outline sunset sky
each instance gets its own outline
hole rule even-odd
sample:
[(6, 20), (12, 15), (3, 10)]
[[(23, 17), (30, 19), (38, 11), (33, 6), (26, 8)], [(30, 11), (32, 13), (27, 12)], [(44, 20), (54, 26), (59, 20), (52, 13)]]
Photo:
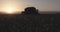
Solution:
[(19, 9), (19, 11), (23, 11), (24, 9), (24, 8), (28, 7), (33, 6), (40, 10), (41, 11), (60, 11), (60, 0), (0, 0), (0, 11), (3, 10), (4, 10), (9, 7), (11, 7), (18, 11)]

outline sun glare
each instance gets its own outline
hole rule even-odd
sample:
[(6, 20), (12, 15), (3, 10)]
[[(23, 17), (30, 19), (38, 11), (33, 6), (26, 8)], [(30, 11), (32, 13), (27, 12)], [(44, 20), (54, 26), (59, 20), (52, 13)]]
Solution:
[(0, 7), (0, 13), (5, 14), (17, 14), (22, 12), (23, 10), (24, 5), (23, 4), (18, 2), (14, 0), (13, 1), (11, 0), (6, 0), (8, 1), (2, 0), (2, 2), (0, 4), (1, 4)]
[(21, 12), (22, 8), (22, 6), (20, 7), (19, 5), (13, 4), (5, 4), (7, 5), (2, 5), (1, 9), (0, 10), (1, 13), (4, 14), (17, 14)]
[(11, 14), (13, 14), (17, 12), (17, 8), (16, 8), (12, 6), (7, 6), (3, 8), (2, 13)]
[(8, 13), (13, 13), (14, 11), (15, 10), (11, 7), (7, 7), (5, 12)]

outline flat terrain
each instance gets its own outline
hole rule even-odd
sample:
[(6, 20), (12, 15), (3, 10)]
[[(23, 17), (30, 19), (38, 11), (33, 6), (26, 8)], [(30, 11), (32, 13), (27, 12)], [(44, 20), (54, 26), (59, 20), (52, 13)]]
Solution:
[(34, 14), (30, 15), (31, 14), (24, 15), (20, 14), (14, 15), (2, 15), (1, 13), (0, 18), (0, 32), (60, 32), (60, 14), (44, 14), (32, 15)]

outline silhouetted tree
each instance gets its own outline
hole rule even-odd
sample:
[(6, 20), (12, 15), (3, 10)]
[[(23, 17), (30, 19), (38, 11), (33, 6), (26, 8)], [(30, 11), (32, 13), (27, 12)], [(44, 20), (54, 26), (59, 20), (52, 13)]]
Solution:
[(29, 14), (37, 14), (38, 12), (38, 10), (34, 7), (28, 7), (24, 9), (26, 10), (22, 13)]

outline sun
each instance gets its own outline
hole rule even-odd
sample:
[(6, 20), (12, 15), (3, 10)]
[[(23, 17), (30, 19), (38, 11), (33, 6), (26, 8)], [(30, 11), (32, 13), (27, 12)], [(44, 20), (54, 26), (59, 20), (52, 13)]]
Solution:
[(0, 12), (3, 14), (16, 14), (21, 13), (22, 7), (21, 5), (21, 7), (17, 5), (10, 4), (8, 5), (7, 3), (5, 6), (4, 4), (1, 8)]
[(16, 8), (11, 6), (7, 6), (6, 8), (5, 6), (2, 12), (6, 13), (7, 14), (14, 14), (16, 12)]
[(13, 13), (14, 12), (14, 8), (12, 7), (7, 7), (5, 10), (6, 13)]

